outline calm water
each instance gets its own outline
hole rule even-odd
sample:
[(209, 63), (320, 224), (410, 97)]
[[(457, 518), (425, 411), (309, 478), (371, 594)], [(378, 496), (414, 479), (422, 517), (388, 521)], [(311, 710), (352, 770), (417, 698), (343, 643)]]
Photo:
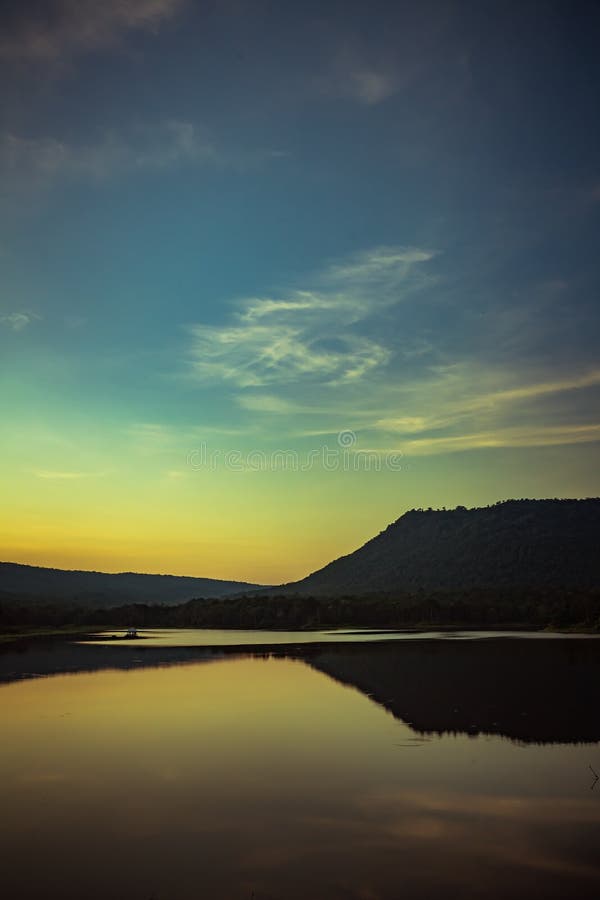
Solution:
[[(476, 640), (505, 637), (513, 639), (565, 639), (561, 634), (538, 631), (489, 631), (485, 632), (471, 631), (430, 631), (426, 632), (408, 631), (396, 631), (381, 629), (344, 629), (305, 631), (281, 631), (198, 629), (139, 629), (139, 639), (122, 641), (130, 646), (137, 645), (142, 638), (145, 646), (263, 646), (308, 643), (347, 643), (398, 640), (402, 641), (431, 639), (442, 640)], [(107, 631), (99, 634), (96, 643), (103, 643), (115, 634), (122, 638), (124, 633)], [(597, 635), (573, 634), (568, 639), (598, 640)]]
[(600, 892), (600, 790), (589, 767), (600, 771), (598, 698), (600, 647), (598, 641), (434, 638), (374, 643), (361, 641), (266, 647), (264, 652), (233, 649), (195, 635), (195, 643), (176, 646), (162, 633), (153, 641), (113, 645), (34, 644), (5, 648), (0, 657), (0, 713), (2, 725), (0, 798), (3, 895), (13, 898), (133, 898), (143, 900), (324, 898), (537, 897), (598, 897)]

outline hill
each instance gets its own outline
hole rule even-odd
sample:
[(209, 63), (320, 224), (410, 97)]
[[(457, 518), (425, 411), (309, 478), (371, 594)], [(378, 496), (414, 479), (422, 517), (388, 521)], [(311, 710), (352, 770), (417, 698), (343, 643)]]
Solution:
[(592, 589), (600, 586), (600, 498), (580, 500), (508, 500), (483, 508), (443, 510), (411, 510), (359, 549), (330, 563), (300, 581), (272, 589), (279, 594), (325, 596), (360, 595), (401, 592), (539, 588)]
[(151, 604), (156, 603), (171, 605), (182, 603), (192, 598), (205, 597), (224, 597), (257, 588), (261, 586), (242, 582), (180, 576), (127, 573), (114, 574), (91, 571), (64, 570), (1, 562), (0, 567), (0, 598), (15, 601), (65, 601), (92, 608), (109, 607), (138, 602)]

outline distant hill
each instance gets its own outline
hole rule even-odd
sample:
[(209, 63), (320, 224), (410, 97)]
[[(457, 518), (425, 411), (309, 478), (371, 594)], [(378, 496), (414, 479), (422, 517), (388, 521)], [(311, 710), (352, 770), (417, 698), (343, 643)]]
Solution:
[(273, 589), (277, 594), (325, 596), (362, 595), (375, 593), (542, 587), (584, 589), (600, 587), (600, 498), (580, 500), (509, 500), (484, 508), (441, 510), (411, 510), (359, 549), (330, 563), (302, 580)]
[(180, 576), (126, 573), (113, 574), (90, 571), (64, 570), (1, 562), (0, 567), (0, 599), (32, 602), (41, 601), (65, 601), (95, 608), (116, 606), (128, 603), (137, 603), (175, 605), (194, 598), (205, 597), (215, 598), (229, 596), (262, 587), (250, 583)]

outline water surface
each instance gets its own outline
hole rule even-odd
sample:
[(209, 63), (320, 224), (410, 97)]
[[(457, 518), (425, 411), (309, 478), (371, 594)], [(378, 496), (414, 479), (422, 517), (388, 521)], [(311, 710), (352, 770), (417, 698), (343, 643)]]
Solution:
[(252, 646), (291, 645), (311, 643), (355, 643), (387, 641), (438, 640), (478, 640), (498, 638), (547, 640), (568, 638), (572, 640), (597, 640), (599, 635), (575, 633), (566, 636), (559, 633), (540, 631), (481, 631), (433, 630), (429, 631), (381, 629), (340, 629), (297, 631), (214, 629), (186, 629), (168, 628), (162, 629), (151, 628), (138, 630), (139, 638), (126, 639), (123, 632), (108, 631), (99, 633), (95, 643), (104, 643), (114, 636), (119, 636), (121, 644), (139, 645), (141, 639), (146, 646), (205, 646), (209, 647), (228, 646)]
[(478, 897), (597, 897), (600, 890), (600, 797), (589, 765), (600, 771), (596, 699), (600, 664), (597, 641), (450, 640), (430, 638), (417, 641), (266, 647), (264, 652), (165, 646), (31, 646), (3, 653), (5, 683), (0, 686), (0, 715), (3, 722), (0, 837), (4, 856), (3, 888), (10, 897), (129, 898), (148, 900), (319, 898)]

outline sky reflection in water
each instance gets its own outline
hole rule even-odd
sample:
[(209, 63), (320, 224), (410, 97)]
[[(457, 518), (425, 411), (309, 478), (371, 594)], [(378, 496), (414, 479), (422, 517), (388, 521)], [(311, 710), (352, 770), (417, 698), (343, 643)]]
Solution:
[[(246, 898), (380, 898), (445, 896), (448, 892), (475, 897), (593, 897), (599, 892), (600, 793), (591, 789), (590, 763), (600, 769), (598, 744), (539, 744), (511, 741), (497, 735), (425, 734), (414, 730), (349, 683), (349, 659), (324, 656), (311, 660), (247, 656), (129, 671), (104, 670), (9, 683), (0, 687), (0, 712), (7, 728), (2, 742), (2, 847), (9, 864), (4, 877), (9, 896), (178, 900), (203, 897)], [(352, 664), (365, 672), (382, 648), (364, 648)], [(337, 664), (344, 669), (345, 686), (322, 671)], [(513, 642), (498, 642), (512, 655)]]

